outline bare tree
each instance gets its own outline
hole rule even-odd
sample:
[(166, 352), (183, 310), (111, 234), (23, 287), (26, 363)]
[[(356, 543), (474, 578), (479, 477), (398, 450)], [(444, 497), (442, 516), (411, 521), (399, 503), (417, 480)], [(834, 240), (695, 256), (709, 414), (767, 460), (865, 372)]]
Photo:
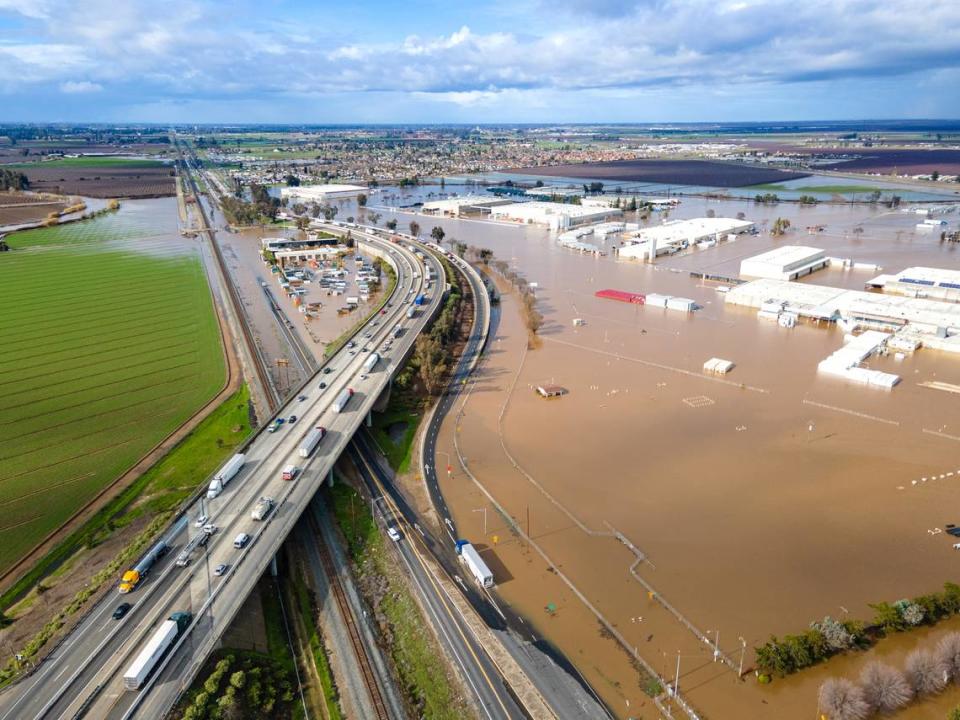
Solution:
[(935, 651), (938, 658), (946, 667), (954, 681), (960, 683), (960, 633), (950, 633), (942, 638), (938, 644)]
[(819, 710), (830, 720), (865, 720), (870, 715), (870, 707), (865, 699), (862, 689), (850, 681), (842, 678), (832, 678), (825, 681), (820, 687), (818, 696)]
[(898, 669), (886, 664), (878, 662), (871, 662), (863, 670), (860, 677), (860, 683), (866, 700), (873, 712), (886, 713), (892, 712), (907, 705), (913, 697), (913, 691), (903, 673)]
[(906, 677), (917, 696), (935, 694), (941, 692), (946, 686), (950, 679), (948, 667), (930, 651), (918, 649), (908, 655), (905, 662), (905, 669)]

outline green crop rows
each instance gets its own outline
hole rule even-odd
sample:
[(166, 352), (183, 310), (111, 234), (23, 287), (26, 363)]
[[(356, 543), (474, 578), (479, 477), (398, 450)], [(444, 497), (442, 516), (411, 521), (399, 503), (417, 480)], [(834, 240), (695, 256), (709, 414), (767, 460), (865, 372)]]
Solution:
[(6, 569), (220, 390), (225, 372), (217, 325), (202, 266), (195, 252), (179, 244), (174, 227), (156, 228), (157, 217), (143, 212), (142, 206), (85, 222), (10, 235), (8, 241), (14, 251), (0, 255), (0, 294), (4, 311), (0, 316), (0, 570)]

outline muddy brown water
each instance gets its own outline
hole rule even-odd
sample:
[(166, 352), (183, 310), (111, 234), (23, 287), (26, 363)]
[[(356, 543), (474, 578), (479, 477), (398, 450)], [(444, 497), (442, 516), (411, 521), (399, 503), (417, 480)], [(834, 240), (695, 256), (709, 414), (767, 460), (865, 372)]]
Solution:
[[(629, 571), (636, 557), (609, 534), (614, 527), (646, 555), (637, 572), (712, 642), (719, 630), (719, 647), (737, 664), (745, 641), (745, 668), (752, 663), (752, 648), (772, 634), (798, 632), (822, 616), (870, 618), (869, 603), (926, 593), (958, 577), (949, 535), (928, 532), (960, 518), (952, 502), (960, 488), (960, 406), (956, 395), (919, 386), (930, 379), (960, 385), (960, 359), (925, 349), (901, 362), (874, 359), (869, 365), (902, 375), (903, 382), (889, 393), (816, 376), (816, 363), (841, 346), (842, 334), (835, 328), (803, 324), (790, 331), (758, 320), (752, 310), (725, 306), (716, 290), (689, 277), (689, 270), (709, 268), (776, 245), (765, 235), (649, 265), (571, 254), (540, 229), (422, 218), (425, 229), (436, 223), (464, 242), (489, 247), (541, 285), (537, 298), (546, 319), (541, 347), (524, 355), (525, 333), (511, 297), (504, 301), (501, 326), (460, 423), (458, 439), (474, 475), (550, 559), (550, 563), (511, 532), (508, 524), (457, 467), (443, 488), (461, 533), (477, 542), (498, 578), (498, 593), (571, 658), (619, 716), (653, 716), (625, 651), (605, 637), (596, 618), (555, 573), (558, 569), (663, 677), (673, 678), (679, 649), (681, 692), (708, 717), (809, 718), (815, 711), (816, 685), (830, 674), (853, 676), (870, 655), (904, 653), (941, 628), (885, 641), (870, 653), (855, 655), (767, 687), (737, 681), (735, 672), (712, 660), (712, 648), (654, 601)], [(794, 213), (793, 224), (826, 224), (823, 234), (792, 233), (786, 241), (824, 247), (830, 254), (879, 263), (887, 273), (915, 264), (956, 267), (956, 250), (911, 230), (916, 216), (870, 208), (753, 208), (770, 216)], [(607, 287), (695, 298), (702, 309), (690, 315), (596, 299), (593, 291)], [(752, 203), (684, 202), (674, 217), (698, 216), (709, 206), (725, 217), (742, 210), (753, 220)], [(808, 281), (858, 288), (873, 273), (823, 270)], [(939, 699), (915, 708), (903, 717), (940, 717), (960, 696), (952, 690)], [(702, 363), (712, 356), (731, 359), (737, 367), (725, 378), (703, 375)], [(570, 395), (546, 402), (532, 391), (542, 381), (568, 387)], [(457, 421), (449, 418), (437, 448), (450, 454)], [(518, 471), (505, 454), (497, 424), (501, 412), (505, 448), (530, 478)], [(479, 511), (488, 507), (486, 535)], [(574, 329), (572, 318), (584, 318), (586, 325)]]

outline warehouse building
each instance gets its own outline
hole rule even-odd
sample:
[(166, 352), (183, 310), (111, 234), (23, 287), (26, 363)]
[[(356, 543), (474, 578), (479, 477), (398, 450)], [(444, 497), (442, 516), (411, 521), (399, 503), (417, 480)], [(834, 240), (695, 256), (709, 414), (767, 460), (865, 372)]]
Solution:
[(326, 202), (332, 200), (347, 199), (368, 191), (364, 186), (340, 184), (322, 184), (281, 188), (281, 198), (290, 200), (292, 202)]
[(470, 195), (459, 197), (454, 197), (423, 203), (422, 212), (433, 214), (454, 217), (458, 217), (464, 214), (489, 214), (490, 208), (511, 203), (513, 201), (497, 197)]
[(530, 224), (545, 225), (552, 230), (561, 231), (584, 225), (602, 222), (610, 218), (622, 216), (621, 209), (607, 207), (587, 207), (571, 204), (534, 201), (530, 202), (511, 203), (491, 208), (490, 213), (491, 219), (507, 222)]
[(657, 256), (677, 252), (697, 243), (713, 243), (729, 240), (737, 235), (749, 232), (754, 229), (754, 222), (729, 218), (710, 218), (704, 217), (685, 220), (675, 220), (631, 233), (624, 241), (629, 244), (619, 250), (619, 257), (627, 259), (653, 259)]
[(740, 267), (740, 277), (748, 277), (784, 280), (794, 280), (827, 266), (830, 262), (822, 249), (805, 246), (791, 245), (785, 245), (757, 255), (742, 260)]
[(866, 283), (867, 287), (881, 290), (886, 293), (922, 298), (933, 298), (950, 302), (960, 302), (960, 271), (939, 268), (919, 267), (912, 267), (892, 275), (881, 275)]

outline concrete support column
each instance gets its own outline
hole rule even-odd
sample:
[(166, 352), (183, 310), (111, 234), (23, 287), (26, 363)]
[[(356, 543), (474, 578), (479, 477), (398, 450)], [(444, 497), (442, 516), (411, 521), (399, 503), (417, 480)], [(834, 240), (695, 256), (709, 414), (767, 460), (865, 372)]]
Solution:
[(372, 411), (370, 411), (367, 416), (366, 419), (366, 427), (372, 427), (373, 423), (372, 418)]
[(328, 483), (330, 487), (334, 487), (334, 469), (331, 465), (328, 476)]
[(270, 572), (272, 577), (277, 577), (278, 573), (277, 556), (275, 555), (271, 558), (270, 567)]

